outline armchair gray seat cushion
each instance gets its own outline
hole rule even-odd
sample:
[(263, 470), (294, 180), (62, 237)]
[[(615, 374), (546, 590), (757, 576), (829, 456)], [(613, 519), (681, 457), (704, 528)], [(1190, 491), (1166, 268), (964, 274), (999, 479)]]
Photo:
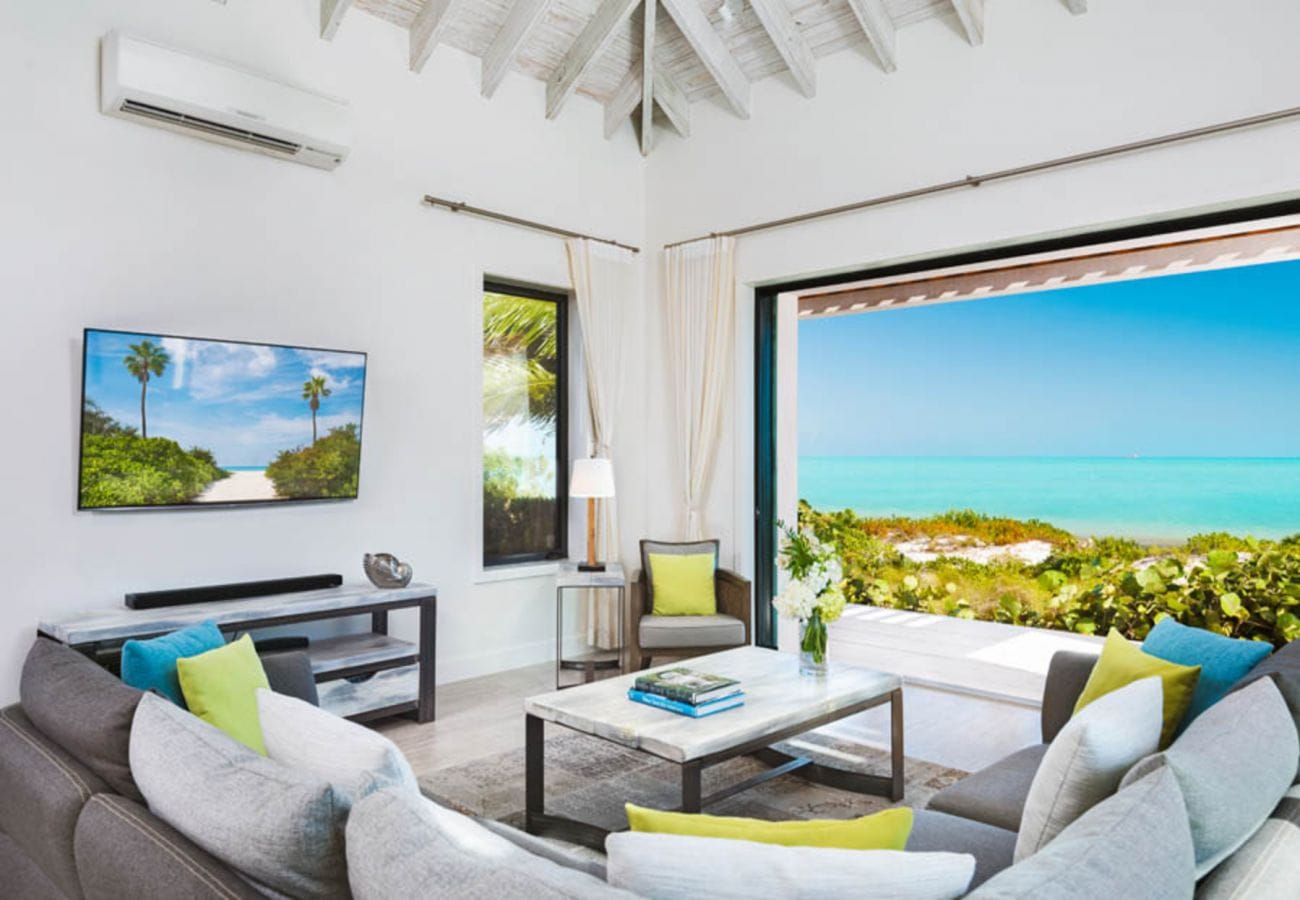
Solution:
[(1015, 832), (937, 811), (922, 809), (914, 811), (914, 824), (905, 849), (909, 852), (949, 852), (971, 854), (976, 860), (975, 874), (969, 886), (972, 890), (1012, 865), (1017, 836)]
[(640, 617), (638, 639), (643, 650), (689, 647), (734, 646), (745, 643), (746, 638), (744, 622), (732, 616), (722, 614), (695, 616), (660, 616), (651, 614)]
[(1032, 782), (1047, 749), (1048, 744), (1039, 744), (1020, 750), (942, 790), (934, 795), (927, 805), (929, 809), (985, 823), (1014, 833), (1019, 831), (1025, 804)]

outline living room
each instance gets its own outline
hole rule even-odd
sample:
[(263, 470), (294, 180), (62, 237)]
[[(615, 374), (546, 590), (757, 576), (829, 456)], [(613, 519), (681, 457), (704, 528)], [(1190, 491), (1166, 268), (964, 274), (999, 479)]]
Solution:
[[(1300, 114), (1295, 113), (1297, 11), (1289, 4), (1095, 0), (747, 2), (562, 2), (95, 0), (72, 5), (9, 0), (0, 45), (9, 98), (8, 179), (0, 235), (10, 300), (0, 308), (15, 399), (3, 531), (16, 590), (0, 622), (0, 702), (29, 706), (23, 675), (39, 630), (72, 645), (83, 628), (115, 673), (124, 640), (157, 638), (173, 607), (126, 609), (124, 596), (244, 584), (185, 626), (216, 618), (225, 637), (323, 645), (373, 629), (403, 647), (402, 665), (356, 672), (340, 663), (306, 693), (348, 704), (398, 671), (415, 679), (365, 734), (391, 737), (430, 804), (419, 827), (453, 833), (459, 813), (526, 826), (504, 840), (585, 868), (570, 882), (523, 863), (516, 881), (487, 881), (466, 852), (459, 888), (400, 880), (396, 863), (363, 885), (339, 833), (331, 885), (268, 880), (150, 797), (133, 805), (205, 874), (192, 881), (131, 880), (101, 832), (74, 848), (84, 799), (46, 817), (13, 800), (31, 775), (0, 753), (0, 867), (17, 872), (18, 897), (243, 896), (270, 888), (286, 895), (429, 896), (517, 895), (772, 896), (852, 896), (1192, 896), (1290, 896), (1295, 871), (1211, 874), (1201, 845), (1124, 890), (1125, 866), (981, 891), (991, 866), (961, 840), (920, 834), (927, 778), (945, 788), (1013, 751), (1052, 744), (1084, 686), (1055, 652), (1099, 653), (1107, 629), (1069, 634), (957, 618), (871, 620), (858, 600), (829, 629), (830, 677), (798, 674), (799, 625), (776, 614), (791, 572), (781, 567), (778, 524), (799, 517), (792, 317), (828, 290), (858, 290), (899, 273), (982, 271), (1024, 257), (1059, 265), (1087, 253), (1149, 253), (1174, 240), (1211, 240), (1205, 270), (1270, 252), (1227, 243), (1294, 227), (1300, 208)], [(529, 801), (525, 700), (580, 681), (529, 712), (545, 719), (546, 802), (619, 833), (624, 803), (691, 809), (686, 770), (658, 794), (631, 778), (582, 797), (576, 783), (633, 751), (582, 756), (598, 739), (551, 743), (574, 715), (604, 723), (632, 713), (580, 699), (715, 646), (643, 646), (645, 542), (716, 542), (717, 611), (734, 601), (741, 642), (789, 662), (788, 693), (866, 672), (811, 742), (836, 755), (863, 737), (875, 768), (836, 787), (817, 784), (825, 759), (760, 787), (801, 795), (756, 817), (853, 820), (897, 806), (919, 812), (905, 856), (937, 855), (928, 873), (891, 850), (795, 848), (756, 884), (743, 877), (761, 858), (746, 840), (732, 862), (707, 843), (624, 844), (623, 859), (688, 857), (710, 865), (715, 891), (615, 865), (589, 831), (556, 840)], [(108, 341), (115, 425), (167, 437), (188, 340), (275, 354), (321, 348), (363, 355), (364, 391), (320, 361), (292, 376), (292, 421), (327, 436), (355, 402), (360, 476), (327, 502), (190, 503), (95, 501), (84, 491), (85, 399), (95, 399), (94, 340)], [(346, 122), (346, 159), (324, 170), (101, 108), (110, 84), (131, 88), (127, 65), (110, 78), (104, 60), (155, 47), (302, 91)], [(562, 362), (545, 417), (550, 533), (509, 560), (487, 553), (485, 461), (492, 446), (537, 448), (512, 425), (494, 429), (486, 396), (485, 291), (560, 297)], [(290, 621), (275, 594), (246, 585), (316, 573), (341, 573), (348, 602)], [(1255, 835), (1297, 842), (1276, 797), (1217, 849), (1230, 854)], [(633, 706), (707, 756), (730, 712), (700, 723)], [(123, 369), (114, 335), (169, 348), (162, 372)], [(742, 781), (781, 768), (766, 747), (727, 762)], [(814, 719), (781, 709), (764, 726), (772, 744)], [(737, 664), (751, 715), (771, 674)], [(1294, 568), (1266, 588), (1278, 605), (1300, 603)], [(1273, 645), (1279, 691), (1290, 704), (1281, 637), (1233, 631)], [(42, 748), (81, 772), (77, 745), (44, 734)], [(222, 468), (262, 471), (272, 457), (219, 459)], [(607, 573), (582, 572), (592, 525), (597, 556)], [(398, 840), (415, 876), (424, 844)], [(872, 894), (882, 865), (906, 874)], [(923, 634), (961, 650), (922, 654)], [(609, 471), (577, 471), (592, 457), (610, 460)], [(358, 840), (358, 855), (382, 860), (382, 848)], [(301, 381), (334, 379), (300, 398)]]

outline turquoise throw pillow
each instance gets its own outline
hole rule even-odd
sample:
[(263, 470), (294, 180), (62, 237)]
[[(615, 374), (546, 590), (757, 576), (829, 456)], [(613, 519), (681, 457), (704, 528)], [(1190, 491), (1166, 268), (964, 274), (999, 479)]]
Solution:
[(121, 668), (122, 682), (143, 691), (156, 690), (183, 708), (187, 708), (177, 674), (177, 659), (198, 655), (225, 646), (224, 636), (213, 622), (204, 622), (147, 641), (129, 640), (122, 647)]
[(1184, 726), (1225, 696), (1234, 684), (1272, 653), (1272, 646), (1266, 642), (1230, 638), (1197, 628), (1183, 625), (1166, 617), (1156, 624), (1142, 644), (1143, 652), (1167, 661), (1186, 666), (1201, 665), (1201, 673), (1184, 721)]

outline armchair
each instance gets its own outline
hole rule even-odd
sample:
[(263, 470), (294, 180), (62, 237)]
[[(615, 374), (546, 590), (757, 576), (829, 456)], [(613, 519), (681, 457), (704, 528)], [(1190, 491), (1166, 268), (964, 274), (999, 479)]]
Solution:
[[(648, 668), (656, 658), (682, 659), (749, 644), (751, 640), (751, 586), (749, 580), (716, 565), (721, 542), (713, 540), (680, 543), (642, 540), (640, 544), (641, 569), (633, 575), (629, 597), (626, 641), (630, 669), (635, 670)], [(716, 615), (655, 616), (650, 559), (651, 553), (684, 555), (710, 553), (714, 554)]]

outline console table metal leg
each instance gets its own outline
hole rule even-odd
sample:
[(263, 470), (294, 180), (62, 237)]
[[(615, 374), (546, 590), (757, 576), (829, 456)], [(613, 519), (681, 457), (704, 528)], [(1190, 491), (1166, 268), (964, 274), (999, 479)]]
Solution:
[(436, 643), (436, 599), (430, 598), (421, 602), (419, 609), (419, 656), (417, 721), (421, 723), (433, 722), (435, 718), (435, 665)]
[(685, 763), (681, 767), (682, 795), (682, 812), (697, 813), (701, 811), (702, 805), (702, 765), (697, 761)]
[(892, 778), (891, 799), (895, 801), (903, 800), (905, 788), (904, 722), (903, 692), (900, 688), (893, 691), (890, 704), (891, 714), (891, 772)]
[(535, 834), (540, 832), (540, 818), (544, 813), (544, 720), (538, 717), (526, 714), (525, 727), (526, 754), (525, 791), (525, 830)]
[(372, 612), (372, 624), (371, 629), (375, 634), (388, 635), (388, 613), (385, 609), (385, 611)]

